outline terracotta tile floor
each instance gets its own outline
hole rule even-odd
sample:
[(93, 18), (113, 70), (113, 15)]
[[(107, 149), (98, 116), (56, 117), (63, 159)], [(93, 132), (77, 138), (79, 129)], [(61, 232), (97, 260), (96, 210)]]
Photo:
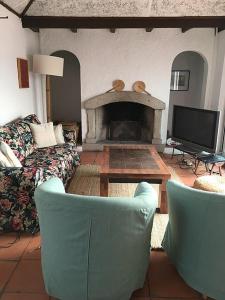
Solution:
[[(15, 234), (0, 235), (0, 300), (54, 300), (46, 295), (41, 271), (40, 239), (39, 235), (34, 236), (24, 235), (15, 243), (9, 248), (4, 248), (1, 246), (6, 246), (16, 238)], [(188, 287), (178, 274), (173, 266), (164, 252), (158, 251), (152, 251), (150, 259), (150, 266), (143, 289), (134, 292), (131, 300), (148, 300), (183, 299), (201, 299), (201, 296), (195, 291)], [(168, 156), (163, 155), (163, 159), (174, 168), (185, 184), (192, 185), (196, 177), (190, 169), (180, 169), (176, 162), (176, 158), (172, 159)], [(83, 152), (81, 155), (81, 164), (100, 164), (102, 158), (100, 152)]]

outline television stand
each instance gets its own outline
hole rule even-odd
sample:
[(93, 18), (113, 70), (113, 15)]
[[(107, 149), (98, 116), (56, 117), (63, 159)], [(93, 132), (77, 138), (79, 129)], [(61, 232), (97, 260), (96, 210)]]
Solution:
[(196, 149), (191, 147), (186, 146), (182, 144), (178, 144), (180, 145), (172, 145), (173, 147), (172, 157), (170, 158), (173, 158), (175, 154), (174, 153), (175, 149), (181, 151), (183, 156), (184, 156), (185, 152), (186, 153), (190, 155), (195, 158), (197, 156), (202, 152), (198, 152), (200, 151)]
[(182, 160), (184, 159), (184, 155), (185, 153), (189, 154), (193, 159), (194, 157), (194, 166), (193, 171), (196, 176), (197, 174), (197, 170), (201, 161), (205, 164), (206, 171), (211, 175), (215, 166), (218, 166), (220, 176), (222, 176), (222, 172), (221, 168), (222, 166), (225, 162), (225, 156), (206, 152), (205, 151), (201, 151), (201, 152), (197, 149), (180, 144), (178, 145), (172, 145), (173, 147), (172, 157), (170, 158), (173, 158), (175, 154), (174, 153), (175, 149), (181, 151), (182, 153)]

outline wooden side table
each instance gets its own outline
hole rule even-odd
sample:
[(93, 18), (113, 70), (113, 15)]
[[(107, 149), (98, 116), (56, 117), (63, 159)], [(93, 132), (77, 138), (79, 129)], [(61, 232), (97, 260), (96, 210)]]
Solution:
[(69, 139), (75, 143), (77, 143), (78, 138), (80, 134), (80, 123), (76, 122), (77, 121), (71, 122), (60, 121), (56, 120), (58, 121), (54, 121), (54, 125), (62, 124), (62, 126), (65, 131), (68, 130), (69, 138)]
[(76, 139), (77, 140), (79, 132), (79, 128), (80, 130), (78, 123), (76, 122), (62, 122), (64, 121), (60, 122), (62, 124), (63, 128), (63, 129), (67, 130), (74, 131)]

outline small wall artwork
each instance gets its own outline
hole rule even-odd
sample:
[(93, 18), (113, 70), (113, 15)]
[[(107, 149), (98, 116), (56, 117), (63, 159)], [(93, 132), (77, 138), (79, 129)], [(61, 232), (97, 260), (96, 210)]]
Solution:
[(17, 62), (18, 76), (19, 88), (29, 88), (29, 79), (28, 64), (28, 60), (19, 58), (17, 58)]
[(171, 76), (171, 81), (170, 90), (173, 91), (188, 91), (189, 89), (190, 71), (188, 70), (173, 70)]

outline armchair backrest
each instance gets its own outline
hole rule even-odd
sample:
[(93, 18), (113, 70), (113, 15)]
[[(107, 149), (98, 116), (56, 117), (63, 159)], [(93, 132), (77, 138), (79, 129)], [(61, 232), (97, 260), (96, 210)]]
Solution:
[(224, 286), (225, 278), (225, 195), (223, 194), (202, 191), (188, 187), (176, 182), (169, 181), (167, 185), (169, 216), (169, 222), (163, 243), (163, 246), (169, 256), (176, 266), (178, 271), (187, 283), (195, 289), (202, 293), (217, 299), (225, 299), (225, 290)]
[(39, 186), (35, 194), (35, 199), (39, 218), (42, 243), (42, 264), (45, 284), (47, 292), (54, 297), (68, 300), (73, 299), (114, 300), (128, 300), (133, 290), (139, 288), (143, 285), (148, 264), (151, 232), (154, 214), (156, 207), (156, 194), (149, 184), (145, 183), (140, 184), (133, 198), (112, 198), (94, 197), (65, 194), (62, 182), (56, 177)]

